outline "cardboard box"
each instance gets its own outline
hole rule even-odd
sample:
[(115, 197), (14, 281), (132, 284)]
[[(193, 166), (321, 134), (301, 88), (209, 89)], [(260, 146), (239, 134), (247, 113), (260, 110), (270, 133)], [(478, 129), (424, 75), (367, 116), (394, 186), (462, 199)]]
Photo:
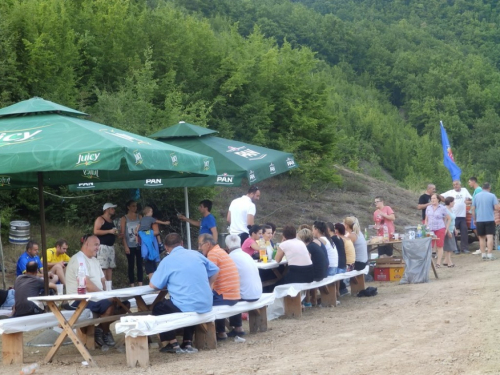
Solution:
[(390, 268), (380, 268), (376, 267), (375, 269), (374, 267), (374, 280), (377, 281), (390, 281)]

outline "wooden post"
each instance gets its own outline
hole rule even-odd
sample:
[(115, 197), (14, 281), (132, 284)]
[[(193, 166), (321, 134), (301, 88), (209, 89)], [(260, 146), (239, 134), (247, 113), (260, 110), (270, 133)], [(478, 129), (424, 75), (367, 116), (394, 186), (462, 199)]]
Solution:
[(194, 345), (197, 349), (201, 350), (210, 349), (217, 349), (217, 338), (215, 328), (215, 322), (210, 322), (208, 323), (200, 324), (196, 326), (195, 332)]
[(16, 332), (18, 333), (4, 334), (2, 336), (2, 351), (3, 363), (4, 365), (17, 364), (22, 364), (24, 359), (23, 352), (23, 332)]
[(293, 317), (299, 318), (302, 314), (301, 298), (301, 294), (300, 293), (295, 296), (296, 297), (286, 296), (284, 299), (284, 304), (285, 316), (290, 318)]
[(363, 274), (350, 278), (351, 294), (352, 296), (356, 296), (359, 292), (365, 289), (365, 281), (364, 274)]
[(258, 331), (263, 332), (267, 331), (267, 307), (265, 306), (261, 308), (249, 311), (249, 321), (250, 333), (257, 333)]
[(127, 366), (130, 367), (135, 368), (137, 365), (141, 367), (148, 367), (150, 363), (149, 362), (148, 336), (140, 336), (136, 337), (126, 337), (125, 340), (126, 352), (126, 356)]
[(323, 306), (332, 306), (336, 307), (337, 301), (337, 287), (336, 282), (335, 282), (320, 288), (321, 294), (321, 302)]

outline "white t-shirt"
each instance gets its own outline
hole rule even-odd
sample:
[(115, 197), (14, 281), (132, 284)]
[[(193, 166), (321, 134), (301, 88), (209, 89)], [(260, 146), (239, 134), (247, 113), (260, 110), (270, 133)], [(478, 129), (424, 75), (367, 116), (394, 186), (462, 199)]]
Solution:
[(252, 257), (239, 248), (230, 252), (229, 255), (236, 265), (240, 279), (240, 291), (241, 299), (246, 300), (251, 300), (260, 298), (262, 294), (262, 282), (259, 275), (258, 267)]
[(104, 278), (104, 274), (100, 266), (99, 261), (95, 258), (88, 258), (83, 252), (79, 251), (79, 252), (72, 256), (67, 266), (66, 271), (66, 290), (67, 294), (76, 294), (78, 289), (77, 280), (77, 276), (80, 263), (83, 263), (84, 267), (85, 267), (86, 275), (90, 280), (93, 283), (101, 290), (103, 290), (102, 283), (101, 279)]
[(441, 194), (444, 198), (453, 197), (455, 204), (453, 208), (453, 211), (457, 217), (466, 217), (466, 206), (465, 199), (473, 199), (469, 192), (466, 188), (460, 188), (462, 189), (458, 192), (453, 189)]
[(233, 200), (230, 205), (229, 210), (231, 214), (230, 234), (248, 233), (247, 222), (247, 215), (256, 215), (256, 208), (250, 197), (245, 195), (241, 197)]
[(279, 247), (285, 254), (288, 265), (293, 266), (305, 266), (312, 265), (310, 254), (305, 244), (300, 239), (294, 238), (280, 243)]
[(329, 267), (338, 267), (338, 252), (334, 244), (332, 245), (329, 240), (325, 237), (320, 237), (321, 241), (326, 244), (325, 245), (327, 252), (329, 264)]

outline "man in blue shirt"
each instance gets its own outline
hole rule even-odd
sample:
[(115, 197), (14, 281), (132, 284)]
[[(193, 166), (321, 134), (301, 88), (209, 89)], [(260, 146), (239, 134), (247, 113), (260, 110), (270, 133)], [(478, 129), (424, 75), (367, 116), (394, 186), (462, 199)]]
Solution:
[[(472, 215), (476, 223), (477, 230), (477, 234), (479, 238), (481, 254), (483, 260), (492, 260), (496, 259), (492, 256), (493, 242), (493, 237), (495, 233), (495, 224), (494, 211), (499, 208), (498, 200), (496, 196), (490, 192), (491, 188), (489, 183), (483, 183), (483, 190), (476, 195), (472, 203)], [(487, 246), (488, 253), (486, 254), (486, 248)]]
[[(199, 252), (185, 249), (180, 234), (172, 233), (165, 238), (165, 246), (168, 256), (163, 259), (150, 281), (150, 287), (157, 289), (168, 289), (170, 300), (164, 300), (156, 304), (152, 312), (155, 316), (180, 312), (187, 312), (206, 313), (212, 310), (213, 295), (212, 290), (212, 285), (220, 269)], [(192, 353), (197, 351), (192, 345), (192, 339), (195, 327), (184, 327), (183, 345), (179, 346), (174, 331), (160, 333), (160, 339), (167, 344), (159, 351), (167, 353)]]
[(38, 267), (38, 272), (41, 276), (43, 270), (43, 266), (41, 261), (38, 255), (39, 247), (38, 243), (30, 239), (26, 246), (26, 250), (19, 258), (17, 264), (16, 272), (16, 276), (20, 276), (26, 272), (26, 266), (28, 262), (33, 261), (37, 263)]
[(211, 234), (216, 241), (218, 236), (216, 221), (215, 217), (211, 213), (212, 205), (212, 201), (208, 200), (202, 200), (200, 203), (198, 208), (200, 213), (203, 217), (200, 221), (193, 220), (182, 215), (177, 215), (180, 220), (189, 222), (192, 225), (200, 227), (199, 234)]

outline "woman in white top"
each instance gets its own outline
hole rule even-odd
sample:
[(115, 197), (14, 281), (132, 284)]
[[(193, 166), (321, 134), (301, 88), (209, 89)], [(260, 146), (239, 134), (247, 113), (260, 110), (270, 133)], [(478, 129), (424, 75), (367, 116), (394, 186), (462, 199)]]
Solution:
[(296, 238), (296, 230), (294, 226), (288, 225), (283, 228), (283, 242), (281, 242), (278, 248), (275, 259), (279, 263), (285, 255), (288, 263), (288, 271), (282, 283), (284, 284), (295, 283), (308, 283), (314, 281), (314, 270), (310, 256), (310, 254), (304, 242)]
[(338, 263), (338, 254), (337, 250), (335, 246), (328, 235), (326, 223), (319, 221), (315, 221), (313, 225), (313, 233), (314, 237), (320, 240), (326, 248), (329, 264), (328, 272), (328, 276), (332, 276), (337, 273)]

